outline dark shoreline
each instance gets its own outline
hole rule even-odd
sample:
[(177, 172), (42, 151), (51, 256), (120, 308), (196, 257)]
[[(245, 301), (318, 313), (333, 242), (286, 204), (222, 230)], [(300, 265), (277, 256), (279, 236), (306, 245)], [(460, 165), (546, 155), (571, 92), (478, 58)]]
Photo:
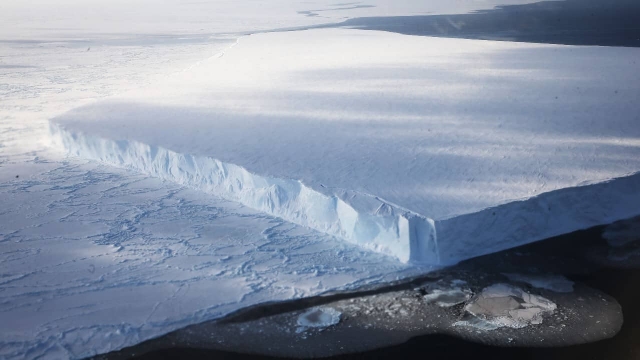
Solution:
[(563, 1), (543, 1), (521, 5), (507, 5), (468, 14), (375, 17), (353, 18), (337, 24), (319, 27), (342, 27), (369, 30), (385, 31), (408, 35), (521, 42), (572, 45), (610, 46), (627, 47), (640, 47), (640, 2), (635, 0), (567, 0)]

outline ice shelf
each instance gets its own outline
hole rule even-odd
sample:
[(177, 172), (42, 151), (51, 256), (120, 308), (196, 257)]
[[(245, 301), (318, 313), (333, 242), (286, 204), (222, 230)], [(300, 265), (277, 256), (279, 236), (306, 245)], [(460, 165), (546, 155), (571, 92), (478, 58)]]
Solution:
[(640, 214), (640, 105), (636, 100), (640, 90), (640, 49), (548, 45), (417, 37), (371, 31), (325, 29), (298, 32), (261, 34), (245, 37), (226, 53), (143, 91), (136, 91), (76, 109), (51, 120), (51, 132), (56, 144), (74, 155), (134, 169), (230, 199), (250, 207), (408, 262), (446, 264)]

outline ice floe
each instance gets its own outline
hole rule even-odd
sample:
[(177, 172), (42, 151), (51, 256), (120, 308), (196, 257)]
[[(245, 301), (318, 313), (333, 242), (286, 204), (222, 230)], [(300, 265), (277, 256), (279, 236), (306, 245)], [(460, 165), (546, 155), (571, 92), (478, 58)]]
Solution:
[(475, 327), (482, 330), (493, 330), (501, 327), (522, 328), (532, 324), (541, 324), (543, 319), (543, 315), (552, 313), (557, 308), (556, 304), (541, 296), (528, 293), (522, 289), (512, 285), (506, 284), (495, 284), (484, 289), (478, 294), (465, 306), (464, 310), (471, 318), (460, 321), (455, 324), (457, 326), (468, 326)]

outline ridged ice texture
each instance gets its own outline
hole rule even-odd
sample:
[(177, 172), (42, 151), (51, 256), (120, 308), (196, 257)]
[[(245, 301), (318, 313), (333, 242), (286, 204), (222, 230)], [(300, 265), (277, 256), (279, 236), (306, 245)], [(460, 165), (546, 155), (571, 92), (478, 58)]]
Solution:
[(378, 201), (379, 205), (374, 213), (350, 204), (336, 195), (328, 195), (315, 191), (298, 180), (267, 177), (252, 173), (240, 166), (220, 161), (210, 157), (182, 154), (160, 147), (129, 140), (112, 140), (70, 131), (52, 122), (50, 129), (54, 144), (72, 155), (99, 161), (120, 167), (131, 168), (156, 177), (210, 193), (291, 222), (311, 228), (380, 253), (395, 257), (405, 263), (409, 262), (435, 264), (439, 263), (439, 252), (433, 220), (371, 197), (370, 201)]

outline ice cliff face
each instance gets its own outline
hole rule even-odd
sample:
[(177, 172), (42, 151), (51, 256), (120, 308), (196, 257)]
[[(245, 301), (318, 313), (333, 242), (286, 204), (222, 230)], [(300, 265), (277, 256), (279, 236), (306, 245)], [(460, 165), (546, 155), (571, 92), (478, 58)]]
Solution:
[(112, 140), (70, 131), (52, 122), (50, 129), (54, 144), (72, 155), (101, 161), (116, 166), (134, 169), (156, 177), (210, 193), (291, 222), (311, 228), (386, 255), (393, 256), (403, 262), (429, 263), (434, 264), (439, 262), (438, 244), (433, 220), (374, 198), (360, 195), (358, 202), (349, 201), (349, 191), (327, 194), (319, 192), (294, 179), (281, 179), (254, 174), (235, 164), (225, 163), (213, 158), (180, 153), (134, 141)]

